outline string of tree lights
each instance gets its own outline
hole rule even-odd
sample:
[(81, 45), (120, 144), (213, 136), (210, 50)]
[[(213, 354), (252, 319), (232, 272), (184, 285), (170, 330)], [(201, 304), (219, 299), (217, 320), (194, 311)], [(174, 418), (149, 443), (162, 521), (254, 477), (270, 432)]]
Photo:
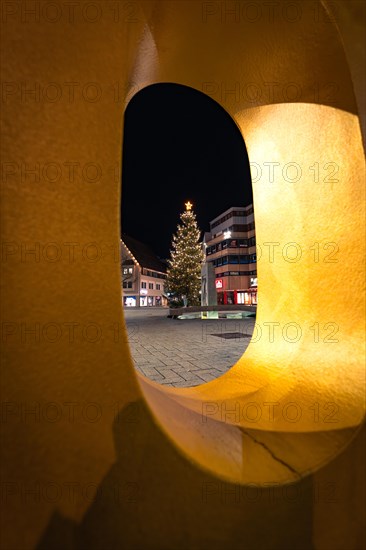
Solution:
[(185, 203), (186, 210), (180, 216), (181, 223), (177, 225), (177, 232), (173, 235), (167, 273), (166, 290), (169, 294), (172, 301), (179, 305), (181, 301), (185, 306), (190, 305), (200, 305), (201, 277), (201, 269), (204, 257), (200, 240), (201, 232), (197, 224), (196, 216), (192, 208), (193, 204), (189, 201)]

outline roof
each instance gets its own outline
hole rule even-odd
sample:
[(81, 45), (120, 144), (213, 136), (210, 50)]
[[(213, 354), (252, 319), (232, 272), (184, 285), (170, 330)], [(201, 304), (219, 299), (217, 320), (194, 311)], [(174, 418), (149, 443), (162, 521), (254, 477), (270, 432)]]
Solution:
[(135, 258), (142, 267), (150, 269), (164, 273), (166, 272), (166, 265), (160, 260), (149, 246), (125, 234), (122, 235), (122, 240), (125, 245)]

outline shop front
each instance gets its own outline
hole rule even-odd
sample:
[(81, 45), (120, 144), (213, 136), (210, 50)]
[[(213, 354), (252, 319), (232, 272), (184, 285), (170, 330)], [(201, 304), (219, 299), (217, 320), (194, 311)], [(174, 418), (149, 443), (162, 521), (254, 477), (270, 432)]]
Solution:
[[(149, 307), (166, 305), (166, 299), (161, 296), (156, 296), (140, 295), (139, 302), (140, 307)], [(124, 307), (136, 307), (138, 304), (138, 300), (136, 296), (123, 296), (123, 303)]]
[(145, 289), (141, 289), (140, 302), (140, 307), (146, 307), (161, 306), (162, 304), (162, 297), (158, 296), (143, 294), (142, 290), (144, 290)]
[(250, 289), (242, 291), (235, 291), (236, 295), (236, 302), (234, 302), (238, 304), (251, 305), (257, 305), (257, 288), (250, 288)]
[(257, 288), (251, 288), (246, 290), (222, 291), (217, 291), (217, 301), (219, 305), (231, 305), (235, 304), (252, 305), (257, 305)]
[(146, 307), (148, 304), (148, 295), (147, 297), (148, 292), (147, 289), (143, 288), (141, 288), (140, 291), (140, 307)]
[(136, 307), (137, 303), (136, 296), (124, 296), (123, 301), (124, 299), (124, 306), (127, 307)]

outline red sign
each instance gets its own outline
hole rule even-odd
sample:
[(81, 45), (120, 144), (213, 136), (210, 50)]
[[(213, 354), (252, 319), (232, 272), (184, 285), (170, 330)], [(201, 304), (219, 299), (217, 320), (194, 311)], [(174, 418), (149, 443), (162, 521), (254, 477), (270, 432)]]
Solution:
[(223, 287), (223, 280), (221, 279), (216, 279), (215, 283), (216, 289), (222, 289)]

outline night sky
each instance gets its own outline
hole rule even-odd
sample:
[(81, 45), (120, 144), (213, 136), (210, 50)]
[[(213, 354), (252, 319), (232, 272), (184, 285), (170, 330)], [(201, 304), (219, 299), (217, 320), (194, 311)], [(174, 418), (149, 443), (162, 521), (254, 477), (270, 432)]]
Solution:
[(122, 184), (122, 231), (147, 244), (162, 258), (168, 258), (172, 235), (176, 230), (180, 213), (185, 209), (184, 204), (188, 199), (193, 203), (199, 227), (203, 231), (209, 231), (209, 221), (231, 206), (245, 206), (253, 201), (248, 157), (243, 139), (234, 121), (215, 101), (193, 89), (175, 84), (156, 84), (148, 87), (141, 91), (130, 101), (125, 114)]

